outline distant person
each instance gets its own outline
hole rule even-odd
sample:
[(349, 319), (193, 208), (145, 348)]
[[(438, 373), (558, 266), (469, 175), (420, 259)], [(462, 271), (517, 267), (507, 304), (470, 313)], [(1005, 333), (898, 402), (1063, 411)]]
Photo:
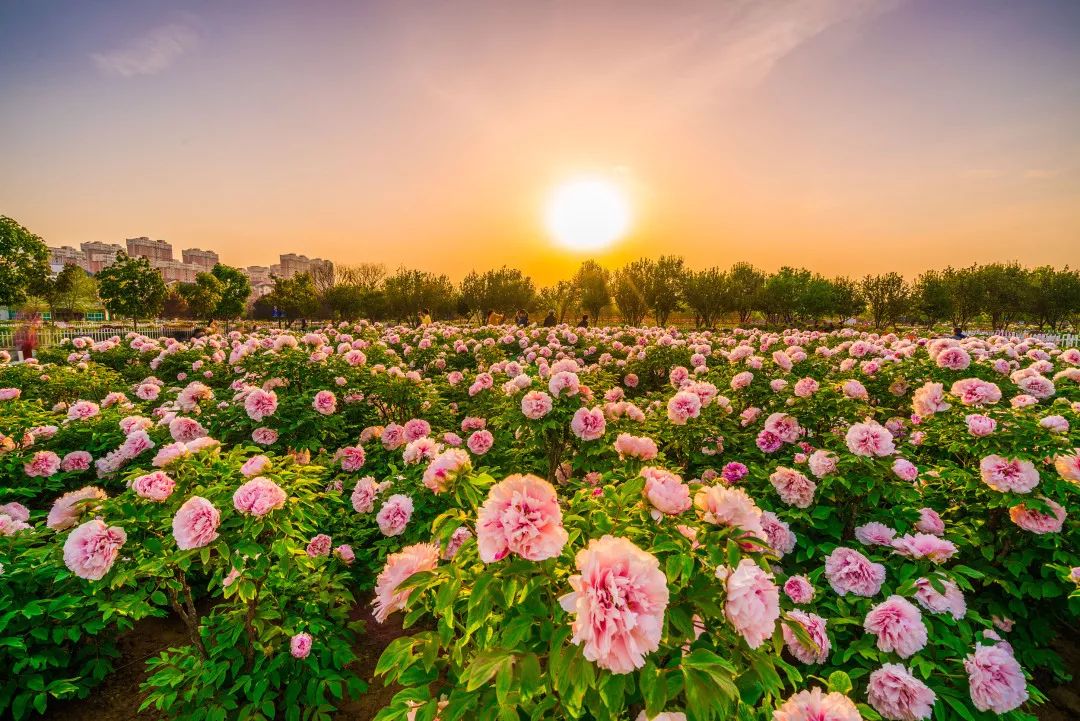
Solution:
[(422, 308), (419, 313), (420, 323), (421, 326), (430, 326), (433, 322), (430, 310), (427, 308)]
[(578, 324), (578, 327), (585, 328), (589, 328), (589, 316), (586, 312), (582, 317)]
[(549, 310), (543, 321), (543, 327), (554, 327), (557, 323), (555, 312), (554, 310)]
[(959, 326), (953, 328), (953, 338), (959, 340), (966, 338), (967, 336)]
[(307, 322), (306, 318), (303, 318), (301, 324), (301, 332), (306, 332), (307, 326)]
[(517, 326), (521, 327), (525, 327), (529, 325), (529, 316), (527, 312), (523, 309), (518, 309), (518, 310), (515, 316), (515, 322)]
[(504, 319), (503, 315), (499, 313), (494, 310), (489, 310), (487, 317), (487, 325), (498, 325), (502, 323)]

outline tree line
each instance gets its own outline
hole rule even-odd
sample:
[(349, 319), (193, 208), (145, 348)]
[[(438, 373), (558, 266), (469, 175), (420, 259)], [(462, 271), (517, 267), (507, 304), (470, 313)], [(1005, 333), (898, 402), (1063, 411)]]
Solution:
[(456, 284), (444, 274), (402, 267), (391, 272), (381, 264), (365, 263), (327, 268), (289, 278), (276, 278), (271, 294), (252, 300), (250, 282), (241, 270), (221, 264), (197, 275), (195, 283), (167, 286), (148, 260), (120, 254), (116, 262), (93, 277), (73, 265), (65, 267), (55, 278), (49, 278), (48, 251), (43, 241), (11, 219), (0, 216), (0, 305), (17, 306), (36, 303), (51, 308), (58, 317), (80, 315), (100, 305), (116, 316), (137, 320), (159, 317), (230, 321), (244, 317), (260, 320), (353, 320), (361, 318), (402, 322), (414, 320), (422, 307), (436, 318), (484, 321), (491, 311), (509, 318), (519, 309), (538, 315), (552, 311), (559, 322), (576, 321), (580, 312), (597, 321), (666, 325), (676, 316), (701, 328), (722, 324), (817, 325), (863, 318), (876, 328), (947, 323), (963, 330), (976, 322), (1001, 330), (1021, 321), (1051, 331), (1080, 326), (1080, 270), (1047, 266), (1028, 268), (1016, 263), (992, 263), (925, 271), (910, 282), (896, 271), (859, 278), (830, 277), (802, 268), (785, 266), (771, 274), (742, 261), (729, 267), (689, 268), (682, 257), (641, 258), (611, 270), (590, 259), (582, 263), (572, 277), (540, 288), (522, 270), (508, 267), (471, 272)]

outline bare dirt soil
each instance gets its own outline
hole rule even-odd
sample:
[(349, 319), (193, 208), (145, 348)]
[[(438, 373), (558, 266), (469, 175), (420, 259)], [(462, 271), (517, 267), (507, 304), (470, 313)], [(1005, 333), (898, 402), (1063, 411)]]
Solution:
[[(146, 679), (146, 659), (169, 647), (183, 644), (187, 638), (180, 620), (171, 617), (145, 619), (119, 640), (122, 656), (112, 674), (85, 699), (51, 703), (44, 721), (136, 721), (163, 719), (161, 715), (150, 709), (139, 714), (138, 709), (143, 699), (138, 686)], [(355, 650), (358, 656), (356, 670), (369, 686), (368, 692), (358, 698), (347, 701), (340, 709), (336, 717), (340, 721), (369, 721), (388, 703), (399, 688), (384, 686), (381, 680), (373, 678), (378, 657), (392, 640), (404, 634), (400, 627), (401, 615), (396, 614), (383, 624), (376, 623), (366, 607), (358, 607), (353, 618), (367, 622), (367, 632)], [(1064, 685), (1055, 685), (1047, 678), (1036, 679), (1042, 689), (1046, 690), (1049, 702), (1037, 708), (1036, 713), (1040, 721), (1075, 721), (1080, 718), (1080, 629), (1064, 628), (1053, 645), (1073, 674), (1074, 681)]]

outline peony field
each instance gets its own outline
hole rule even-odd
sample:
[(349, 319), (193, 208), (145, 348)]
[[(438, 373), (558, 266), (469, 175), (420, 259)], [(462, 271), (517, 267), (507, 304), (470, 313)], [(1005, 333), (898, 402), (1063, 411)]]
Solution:
[(1060, 706), (1076, 669), (1076, 622), (1080, 607), (1080, 350), (1029, 338), (984, 335), (958, 339), (859, 330), (705, 331), (628, 327), (404, 326), (363, 321), (290, 330), (251, 327), (182, 341), (130, 332), (101, 341), (76, 336), (24, 362), (0, 361), (0, 718), (95, 719), (474, 721), (561, 719), (652, 721), (1015, 721), (1077, 718)]

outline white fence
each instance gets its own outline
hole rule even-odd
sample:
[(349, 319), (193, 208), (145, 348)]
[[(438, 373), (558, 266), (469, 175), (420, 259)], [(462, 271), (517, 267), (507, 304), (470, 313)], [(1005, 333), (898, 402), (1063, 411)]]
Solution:
[(1017, 340), (1026, 339), (1053, 344), (1060, 348), (1070, 348), (1080, 345), (1080, 335), (1074, 334), (1039, 333), (1023, 332), (1012, 330), (998, 330), (993, 332), (987, 331), (971, 331), (971, 335), (987, 336), (995, 335)]
[[(75, 323), (65, 324), (45, 324), (34, 329), (35, 338), (34, 347), (45, 348), (57, 345), (65, 338), (88, 337), (96, 341), (104, 341), (115, 336), (123, 337), (126, 333), (135, 330), (150, 337), (156, 337), (164, 334), (166, 327), (160, 324), (140, 324), (137, 329), (129, 324), (117, 323), (95, 324)], [(17, 341), (25, 332), (25, 326), (18, 323), (0, 325), (0, 348), (15, 348), (19, 350)]]

